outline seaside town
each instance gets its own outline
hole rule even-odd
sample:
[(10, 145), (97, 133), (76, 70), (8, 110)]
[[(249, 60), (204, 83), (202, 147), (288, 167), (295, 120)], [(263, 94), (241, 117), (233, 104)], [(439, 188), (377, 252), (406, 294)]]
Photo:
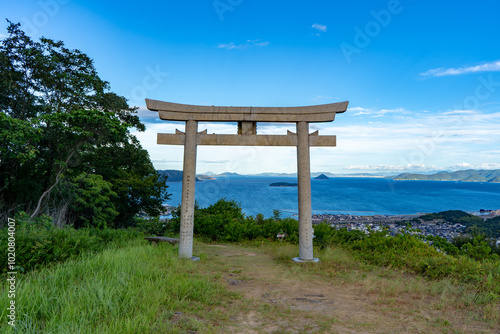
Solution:
[[(440, 219), (425, 221), (419, 220), (420, 214), (410, 215), (384, 215), (362, 216), (351, 214), (313, 214), (312, 218), (313, 224), (318, 224), (324, 222), (328, 223), (333, 228), (346, 228), (349, 230), (358, 230), (366, 232), (370, 230), (375, 231), (379, 231), (387, 228), (392, 236), (407, 230), (409, 224), (412, 230), (421, 232), (411, 232), (420, 234), (424, 236), (438, 236), (446, 239), (450, 241), (454, 238), (460, 236), (464, 231), (467, 226), (460, 224), (451, 224), (444, 222)], [(488, 219), (500, 216), (500, 209), (498, 210), (481, 210), (478, 212), (469, 212), (484, 219)], [(500, 243), (500, 238), (496, 243)]]

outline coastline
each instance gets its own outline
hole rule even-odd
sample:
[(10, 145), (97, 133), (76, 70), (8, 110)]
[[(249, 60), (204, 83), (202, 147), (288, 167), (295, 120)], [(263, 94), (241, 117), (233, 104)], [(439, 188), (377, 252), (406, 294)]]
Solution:
[[(437, 212), (449, 210), (461, 210), (467, 212), (477, 212), (481, 209), (499, 209), (500, 193), (498, 184), (481, 184), (470, 182), (394, 182), (389, 179), (375, 178), (339, 178), (312, 181), (312, 211), (316, 214), (353, 214), (358, 216), (393, 215), (415, 215), (421, 213)], [(260, 213), (267, 217), (272, 217), (274, 209), (281, 211), (283, 217), (297, 213), (297, 187), (268, 187), (271, 182), (296, 182), (294, 177), (223, 177), (215, 180), (208, 180), (196, 183), (195, 197), (200, 207), (207, 207), (222, 198), (239, 202), (245, 214), (255, 216)], [(171, 199), (165, 203), (175, 207), (180, 204), (182, 183), (169, 183), (168, 191), (171, 195)]]

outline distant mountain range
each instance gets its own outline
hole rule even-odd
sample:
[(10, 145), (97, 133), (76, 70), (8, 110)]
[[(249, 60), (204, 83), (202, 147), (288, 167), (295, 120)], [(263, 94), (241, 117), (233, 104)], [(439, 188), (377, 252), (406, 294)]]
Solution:
[[(224, 173), (218, 174), (210, 172), (206, 172), (205, 175), (216, 177), (238, 176), (239, 177), (297, 177), (297, 173), (287, 173), (269, 172), (254, 174), (242, 174), (226, 172)], [(310, 177), (314, 178), (321, 175), (324, 175), (331, 178), (334, 177), (367, 177), (382, 178), (385, 176), (378, 174), (367, 173), (345, 174), (337, 174), (329, 172), (312, 172)]]
[(394, 177), (389, 177), (395, 180), (417, 180), (440, 181), (450, 181), (473, 182), (481, 182), (500, 183), (500, 170), (466, 170), (451, 172), (440, 172), (430, 175), (416, 174), (404, 173)]
[[(196, 181), (211, 180), (221, 177), (297, 177), (297, 173), (277, 173), (273, 172), (254, 174), (249, 174), (245, 175), (232, 172), (226, 172), (219, 174), (214, 173), (210, 172), (207, 172), (203, 174), (198, 174)], [(325, 179), (337, 177), (364, 177), (383, 178), (384, 176), (380, 175), (367, 173), (345, 174), (336, 174), (328, 172), (311, 172), (311, 178), (320, 179)], [(167, 182), (182, 182), (182, 178), (183, 172), (179, 170), (157, 170), (163, 175), (167, 175)]]

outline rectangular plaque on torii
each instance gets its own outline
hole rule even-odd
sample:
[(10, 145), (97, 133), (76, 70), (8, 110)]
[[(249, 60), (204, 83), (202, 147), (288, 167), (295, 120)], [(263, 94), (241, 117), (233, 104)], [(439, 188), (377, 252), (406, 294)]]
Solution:
[[(181, 223), (179, 243), (179, 258), (192, 258), (195, 184), (196, 174), (196, 153), (198, 145), (262, 146), (297, 146), (297, 151), (298, 196), (299, 216), (299, 257), (294, 261), (305, 262), (318, 261), (313, 256), (311, 191), (310, 168), (310, 156), (309, 147), (316, 146), (331, 147), (336, 146), (336, 136), (319, 136), (318, 131), (309, 135), (309, 123), (334, 121), (336, 114), (345, 112), (348, 106), (348, 102), (299, 107), (243, 107), (203, 106), (182, 104), (146, 99), (146, 105), (149, 110), (159, 112), (160, 119), (174, 121), (186, 121), (186, 127), (185, 132), (178, 131), (174, 134), (168, 134), (158, 133), (157, 143), (168, 145), (184, 145), (183, 177), (181, 207)], [(287, 135), (257, 135), (257, 122), (273, 122), (296, 123), (297, 132), (292, 134), (289, 130)], [(234, 135), (226, 134), (208, 134), (206, 130), (198, 133), (198, 121), (209, 122), (238, 122), (238, 134)]]

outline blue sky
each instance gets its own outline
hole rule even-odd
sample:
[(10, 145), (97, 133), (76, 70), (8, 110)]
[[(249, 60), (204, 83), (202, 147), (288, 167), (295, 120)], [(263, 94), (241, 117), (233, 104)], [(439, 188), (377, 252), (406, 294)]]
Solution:
[[(270, 1), (254, 0), (138, 1), (52, 0), (30, 1), (19, 0), (0, 3), (1, 16), (15, 22), (20, 22), (27, 33), (37, 39), (42, 36), (64, 41), (67, 47), (80, 49), (94, 59), (100, 77), (110, 82), (113, 91), (128, 98), (131, 105), (138, 106), (141, 118), (147, 125), (146, 132), (137, 134), (158, 169), (182, 169), (182, 147), (156, 145), (156, 133), (183, 130), (183, 124), (159, 121), (156, 114), (145, 109), (144, 97), (180, 103), (210, 105), (295, 106), (350, 101), (349, 109), (332, 123), (310, 125), (322, 134), (337, 135), (337, 148), (311, 148), (311, 170), (341, 173), (374, 172), (378, 173), (423, 172), (472, 168), (500, 168), (500, 81), (499, 4), (495, 1), (426, 1), (422, 0), (346, 1)], [(233, 147), (204, 147), (198, 147), (198, 171), (253, 173), (268, 172), (296, 172), (296, 156), (294, 148)], [(218, 133), (236, 133), (236, 124), (200, 124), (199, 128)], [(294, 125), (260, 124), (259, 133), (285, 134), (287, 129), (294, 130)], [(5, 36), (7, 23), (2, 19), (0, 33)]]

